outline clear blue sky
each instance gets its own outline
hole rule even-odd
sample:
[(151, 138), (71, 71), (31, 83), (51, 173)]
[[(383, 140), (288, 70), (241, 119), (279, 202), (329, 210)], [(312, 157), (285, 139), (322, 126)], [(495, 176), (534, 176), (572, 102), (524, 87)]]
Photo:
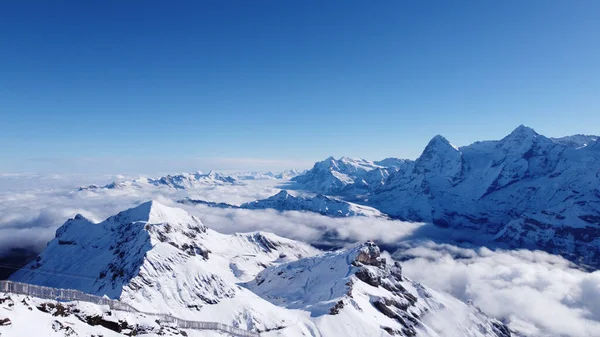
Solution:
[(500, 138), (522, 123), (548, 136), (600, 132), (600, 1), (279, 1), (3, 1), (0, 10), (0, 172), (93, 170), (130, 171), (230, 169), (289, 166), (296, 162), (306, 164), (334, 154), (375, 159), (391, 156), (415, 158), (434, 134), (442, 134), (459, 146), (478, 140)]

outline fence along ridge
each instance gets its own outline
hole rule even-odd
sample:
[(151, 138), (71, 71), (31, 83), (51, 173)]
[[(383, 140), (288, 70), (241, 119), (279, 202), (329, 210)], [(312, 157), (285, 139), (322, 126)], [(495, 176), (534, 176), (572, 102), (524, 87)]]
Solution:
[(113, 300), (106, 297), (102, 297), (85, 293), (77, 290), (69, 289), (55, 288), (5, 280), (0, 282), (0, 292), (27, 295), (40, 298), (54, 300), (83, 301), (103, 305), (108, 305), (112, 310), (116, 310), (139, 313), (154, 316), (160, 317), (162, 321), (176, 324), (179, 328), (201, 330), (213, 330), (225, 332), (241, 337), (260, 337), (258, 333), (242, 329), (216, 322), (184, 320), (171, 315), (159, 313), (153, 313), (141, 311), (130, 305), (117, 300)]

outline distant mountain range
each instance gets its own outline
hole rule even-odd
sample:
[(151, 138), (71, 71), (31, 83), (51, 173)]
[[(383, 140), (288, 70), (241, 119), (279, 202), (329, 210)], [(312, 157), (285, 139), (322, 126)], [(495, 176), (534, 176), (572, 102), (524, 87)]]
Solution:
[(456, 147), (442, 136), (434, 136), (417, 161), (397, 160), (395, 166), (383, 166), (395, 161), (370, 162), (365, 160), (344, 158), (337, 160), (331, 157), (314, 165), (308, 172), (293, 179), (301, 188), (315, 192), (342, 196), (347, 200), (371, 206), (393, 217), (405, 220), (430, 222), (439, 226), (471, 230), (492, 236), (496, 242), (509, 246), (543, 250), (562, 255), (579, 263), (600, 267), (600, 143), (597, 136), (579, 135), (557, 138), (549, 138), (537, 133), (532, 129), (521, 125), (501, 140), (477, 142), (468, 146)]
[(142, 178), (131, 180), (118, 182), (116, 181), (103, 186), (93, 185), (85, 186), (78, 189), (80, 191), (86, 191), (102, 189), (117, 189), (134, 188), (157, 187), (164, 187), (176, 189), (188, 189), (202, 187), (209, 185), (239, 185), (243, 183), (230, 176), (226, 176), (220, 173), (213, 171), (208, 172), (210, 173), (204, 174), (200, 172), (192, 173), (187, 173), (175, 175), (168, 175), (156, 179), (150, 178)]
[(117, 181), (104, 185), (91, 185), (79, 187), (78, 191), (90, 191), (102, 189), (120, 189), (133, 188), (164, 187), (182, 190), (206, 187), (211, 185), (215, 186), (222, 185), (242, 185), (244, 180), (288, 180), (302, 173), (293, 169), (278, 173), (274, 173), (270, 171), (258, 172), (234, 173), (227, 175), (214, 171), (205, 174), (201, 172), (187, 173), (172, 175), (168, 175), (158, 178), (149, 178), (143, 177), (138, 179), (121, 181)]

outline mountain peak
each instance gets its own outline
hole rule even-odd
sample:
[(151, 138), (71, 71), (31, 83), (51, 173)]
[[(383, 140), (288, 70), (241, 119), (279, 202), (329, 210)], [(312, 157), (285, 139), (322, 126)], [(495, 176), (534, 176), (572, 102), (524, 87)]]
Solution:
[(537, 136), (539, 135), (535, 130), (522, 124), (521, 124), (508, 135), (505, 139), (510, 137), (511, 138), (517, 138), (522, 139)]
[(272, 197), (279, 199), (288, 199), (286, 198), (293, 196), (286, 190), (281, 190), (280, 192), (273, 196)]
[(453, 152), (459, 152), (459, 149), (448, 141), (444, 136), (440, 135), (436, 135), (430, 140), (423, 153), (424, 154), (432, 152), (444, 152), (450, 150)]
[(150, 200), (135, 207), (123, 211), (109, 219), (123, 223), (128, 223), (141, 221), (155, 224), (162, 223), (179, 223), (184, 222), (192, 217), (187, 212), (179, 208), (175, 208), (164, 205), (155, 200)]

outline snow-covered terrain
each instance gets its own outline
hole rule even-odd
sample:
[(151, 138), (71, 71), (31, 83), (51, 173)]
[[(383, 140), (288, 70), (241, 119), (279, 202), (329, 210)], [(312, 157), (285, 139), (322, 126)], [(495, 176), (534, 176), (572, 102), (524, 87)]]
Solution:
[(465, 304), (446, 294), (436, 292), (403, 276), (401, 266), (397, 262), (390, 265), (380, 255), (380, 249), (372, 243), (366, 243), (352, 249), (333, 252), (269, 268), (259, 274), (256, 279), (246, 285), (252, 290), (275, 305), (292, 309), (307, 311), (315, 318), (321, 336), (386, 336), (390, 335), (409, 336), (489, 336), (506, 337), (511, 336), (509, 329), (499, 321), (488, 318), (475, 307)]
[(0, 293), (0, 334), (4, 337), (45, 336), (53, 337), (100, 336), (110, 337), (125, 336), (145, 336), (149, 337), (162, 336), (214, 337), (225, 336), (215, 331), (201, 331), (190, 329), (181, 330), (172, 324), (156, 322), (156, 318), (150, 315), (111, 310), (108, 307), (85, 302), (71, 302), (67, 303), (41, 299), (22, 295)]
[(238, 206), (220, 202), (220, 203), (186, 198), (177, 202), (184, 204), (203, 205), (219, 208), (250, 209), (248, 210), (259, 209), (274, 209), (280, 211), (307, 211), (316, 213), (327, 216), (338, 217), (364, 216), (385, 218), (387, 216), (373, 208), (352, 203), (319, 194), (313, 197), (307, 197), (295, 196), (291, 194), (286, 189), (268, 198), (245, 203)]
[[(167, 313), (187, 319), (219, 322), (249, 330), (262, 332), (266, 336), (300, 336), (311, 333), (321, 336), (356, 336), (398, 334), (422, 336), (508, 336), (506, 327), (499, 322), (488, 318), (477, 310), (447, 295), (438, 294), (402, 277), (400, 265), (388, 266), (380, 256), (379, 247), (369, 243), (353, 249), (314, 257), (319, 251), (305, 244), (260, 232), (231, 235), (220, 234), (204, 226), (200, 220), (180, 209), (165, 206), (155, 201), (150, 201), (111, 217), (100, 223), (93, 223), (79, 215), (68, 221), (57, 230), (56, 237), (36, 260), (11, 276), (14, 281), (83, 291), (87, 293), (115, 298), (147, 312)], [(286, 296), (294, 298), (304, 291), (304, 297), (294, 305), (275, 299)], [(448, 322), (450, 311), (460, 314), (453, 324)], [(17, 322), (24, 316), (21, 312), (14, 317), (8, 312), (8, 318)], [(305, 287), (290, 284), (287, 288), (282, 282), (301, 282)], [(59, 324), (40, 325), (41, 332)]]
[[(11, 276), (11, 280), (60, 288), (76, 289), (87, 293), (119, 299), (147, 312), (171, 313), (181, 318), (219, 322), (248, 329), (265, 330), (277, 327), (285, 320), (277, 308), (267, 305), (260, 306), (255, 303), (256, 295), (238, 286), (238, 282), (250, 280), (262, 269), (274, 263), (280, 263), (317, 253), (316, 249), (302, 243), (259, 232), (245, 234), (225, 235), (206, 228), (199, 219), (180, 209), (164, 206), (154, 200), (112, 216), (101, 223), (95, 224), (81, 216), (71, 219), (58, 229), (56, 237), (36, 260)], [(60, 277), (49, 277), (47, 271), (60, 275)]]
[(329, 157), (323, 161), (315, 163), (314, 167), (310, 170), (292, 179), (303, 188), (317, 193), (332, 194), (345, 194), (359, 190), (363, 192), (374, 189), (384, 184), (390, 173), (400, 170), (407, 170), (411, 165), (412, 161), (393, 158), (387, 158), (378, 162), (373, 162), (362, 159), (343, 157), (337, 160), (333, 157)]
[(176, 189), (190, 189), (202, 187), (209, 185), (232, 185), (241, 184), (241, 182), (230, 176), (226, 176), (220, 173), (213, 171), (208, 172), (210, 173), (204, 174), (200, 172), (192, 173), (187, 173), (176, 175), (168, 175), (155, 179), (142, 177), (138, 179), (122, 181), (116, 181), (103, 186), (94, 185), (84, 186), (79, 188), (79, 191), (95, 190), (100, 189), (119, 189), (134, 188), (157, 187), (166, 187)]
[(301, 174), (301, 172), (295, 169), (287, 170), (278, 173), (274, 173), (270, 171), (260, 172), (251, 172), (231, 173), (230, 176), (235, 178), (239, 180), (261, 180), (280, 179), (287, 180), (297, 176)]

